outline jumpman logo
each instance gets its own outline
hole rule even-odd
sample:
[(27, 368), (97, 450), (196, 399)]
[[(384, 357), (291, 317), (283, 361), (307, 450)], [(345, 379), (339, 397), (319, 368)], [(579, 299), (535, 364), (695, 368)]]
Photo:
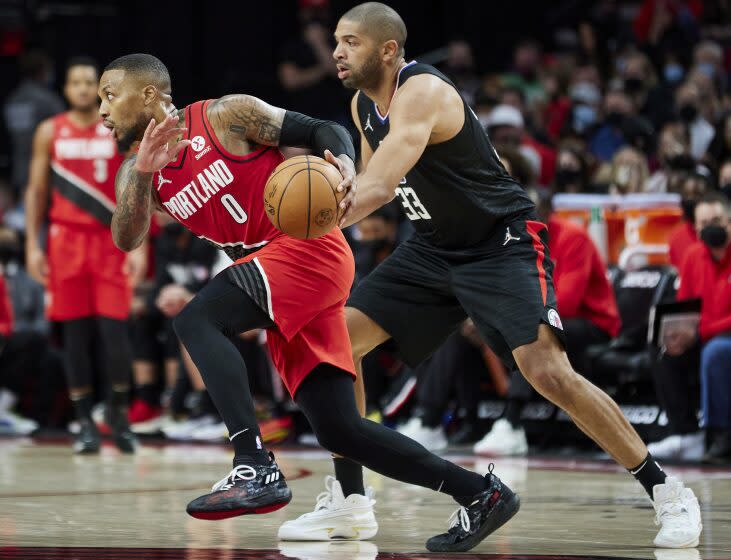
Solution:
[(506, 234), (504, 242), (502, 245), (504, 246), (508, 244), (511, 241), (516, 241), (520, 240), (520, 237), (515, 237), (511, 235), (509, 227), (507, 227), (506, 230)]
[(172, 180), (164, 179), (160, 171), (158, 174), (158, 181), (157, 190), (160, 190), (164, 184), (168, 183), (172, 183)]
[(364, 131), (371, 130), (369, 131), (374, 131), (370, 121), (371, 117), (371, 115), (369, 112), (366, 123), (364, 127)]

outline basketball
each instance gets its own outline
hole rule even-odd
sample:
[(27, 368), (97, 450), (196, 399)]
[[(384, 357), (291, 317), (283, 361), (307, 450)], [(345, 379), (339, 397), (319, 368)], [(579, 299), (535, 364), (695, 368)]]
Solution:
[(320, 237), (331, 231), (337, 224), (340, 214), (338, 206), (345, 193), (337, 193), (337, 187), (342, 180), (342, 175), (336, 167), (325, 160), (315, 156), (306, 155), (288, 159), (278, 165), (266, 183), (264, 190), (264, 204), (267, 215), (274, 226), (285, 234), (302, 239), (312, 239)]

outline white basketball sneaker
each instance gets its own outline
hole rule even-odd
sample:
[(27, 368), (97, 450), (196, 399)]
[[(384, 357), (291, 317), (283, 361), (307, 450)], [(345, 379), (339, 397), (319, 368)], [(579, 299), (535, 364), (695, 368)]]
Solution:
[(498, 419), (493, 425), (491, 430), (479, 441), (474, 445), (473, 449), (474, 453), (479, 455), (500, 456), (525, 456), (528, 452), (528, 447), (526, 435), (523, 428), (513, 428), (509, 421), (505, 419)]
[(326, 476), (325, 481), (326, 491), (318, 495), (314, 511), (302, 515), (296, 519), (285, 522), (279, 529), (278, 538), (284, 541), (327, 541), (335, 539), (342, 540), (366, 540), (375, 536), (378, 530), (378, 525), (374, 514), (373, 505), (375, 504), (373, 488), (367, 488), (366, 495), (352, 494), (346, 498), (343, 494), (340, 483), (332, 476)]
[(653, 502), (656, 513), (655, 523), (661, 527), (653, 542), (656, 546), (664, 548), (690, 548), (698, 546), (702, 525), (699, 504), (696, 497), (690, 488), (685, 488), (681, 481), (673, 477), (667, 477), (664, 484), (655, 485), (653, 489)]
[(432, 428), (425, 426), (420, 418), (416, 417), (412, 417), (408, 422), (397, 428), (398, 432), (415, 441), (423, 446), (430, 451), (439, 451), (447, 448), (448, 442), (442, 426)]

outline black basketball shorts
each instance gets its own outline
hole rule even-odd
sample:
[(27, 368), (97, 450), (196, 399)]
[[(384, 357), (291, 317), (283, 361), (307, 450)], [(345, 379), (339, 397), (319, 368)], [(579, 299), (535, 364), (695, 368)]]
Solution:
[(404, 360), (413, 367), (430, 356), (443, 341), (469, 316), (493, 351), (508, 365), (514, 365), (512, 350), (537, 340), (539, 324), (548, 324), (565, 347), (565, 338), (557, 307), (552, 278), (553, 264), (549, 256), (546, 224), (531, 220), (517, 219), (503, 223), (486, 242), (467, 249), (451, 250), (434, 247), (416, 235), (400, 245), (390, 256), (358, 285), (346, 305), (360, 310), (388, 333), (396, 342)]

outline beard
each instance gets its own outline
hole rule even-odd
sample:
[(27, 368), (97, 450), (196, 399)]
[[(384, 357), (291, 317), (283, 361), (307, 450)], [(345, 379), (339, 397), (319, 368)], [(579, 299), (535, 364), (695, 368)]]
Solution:
[(136, 123), (125, 132), (115, 135), (118, 151), (122, 154), (126, 154), (130, 149), (133, 143), (142, 139), (145, 130), (149, 122), (144, 115), (140, 115)]
[(357, 70), (353, 68), (350, 69), (350, 76), (342, 80), (343, 85), (352, 89), (375, 89), (381, 80), (381, 61), (377, 50), (374, 50)]

